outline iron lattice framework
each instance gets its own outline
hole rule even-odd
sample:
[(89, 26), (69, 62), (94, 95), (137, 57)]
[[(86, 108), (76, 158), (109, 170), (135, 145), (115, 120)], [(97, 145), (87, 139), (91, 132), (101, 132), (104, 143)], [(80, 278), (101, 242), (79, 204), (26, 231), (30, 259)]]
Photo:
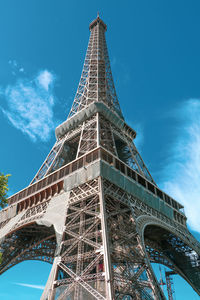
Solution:
[(87, 51), (84, 64), (82, 73), (77, 92), (70, 112), (68, 117), (71, 117), (79, 111), (86, 107), (90, 104), (94, 102), (102, 102), (109, 106), (109, 108), (123, 118), (117, 97), (111, 71), (108, 53), (107, 46), (105, 38), (105, 32), (107, 28), (103, 21), (99, 18), (90, 24), (90, 30), (91, 32)]
[(166, 299), (155, 276), (151, 263), (162, 263), (184, 278), (200, 296), (200, 249), (199, 244), (187, 229), (185, 216), (182, 211), (183, 206), (157, 187), (144, 163), (133, 142), (136, 134), (124, 121), (117, 98), (111, 72), (105, 37), (106, 26), (99, 17), (90, 24), (90, 37), (82, 74), (73, 105), (67, 120), (55, 129), (57, 141), (31, 183), (28, 187), (9, 198), (9, 206), (0, 212), (1, 218), (0, 229), (1, 255), (0, 274), (22, 261), (32, 259), (45, 261), (52, 264), (52, 269), (41, 299), (48, 300), (81, 299), (85, 300), (100, 299), (139, 299)]
[[(115, 147), (114, 134), (119, 136), (119, 142), (123, 141), (127, 148), (123, 147), (123, 151), (127, 152), (128, 162), (133, 168), (153, 182), (152, 178), (132, 140), (136, 134), (126, 123), (124, 126), (126, 130), (131, 132), (131, 136), (125, 136), (123, 131), (119, 133), (117, 127), (97, 113), (85, 120), (74, 130), (70, 130), (64, 134), (59, 133), (59, 138), (50, 152), (45, 161), (34, 178), (31, 183), (33, 183), (66, 163), (66, 157), (70, 156), (65, 152), (70, 151), (72, 156), (75, 155), (76, 149), (69, 147), (79, 142), (79, 148), (76, 157), (77, 157), (97, 147), (98, 142), (97, 137), (98, 130), (102, 130), (101, 139), (101, 144), (103, 147), (106, 141), (107, 141), (108, 150), (115, 155), (120, 156)], [(102, 103), (116, 116), (121, 123), (124, 123), (122, 114), (116, 93), (112, 76), (105, 36), (106, 26), (100, 18), (98, 18), (90, 24), (90, 29), (91, 33), (82, 73), (75, 98), (70, 112), (68, 118), (69, 122), (79, 112), (87, 111), (88, 107), (93, 103)]]

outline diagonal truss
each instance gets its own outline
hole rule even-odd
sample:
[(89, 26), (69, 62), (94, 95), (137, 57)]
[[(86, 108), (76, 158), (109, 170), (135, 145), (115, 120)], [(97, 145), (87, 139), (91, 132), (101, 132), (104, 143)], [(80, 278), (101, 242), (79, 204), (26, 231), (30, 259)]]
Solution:
[(57, 266), (56, 276), (53, 282), (53, 293), (51, 297), (55, 297), (60, 300), (69, 297), (74, 300), (83, 299), (121, 299), (128, 295), (135, 299), (152, 299), (160, 293), (159, 287), (156, 287), (154, 275), (146, 262), (145, 254), (141, 244), (140, 238), (137, 232), (134, 216), (131, 208), (109, 195), (107, 185), (99, 178), (79, 186), (71, 191), (62, 244), (60, 251), (60, 260)]

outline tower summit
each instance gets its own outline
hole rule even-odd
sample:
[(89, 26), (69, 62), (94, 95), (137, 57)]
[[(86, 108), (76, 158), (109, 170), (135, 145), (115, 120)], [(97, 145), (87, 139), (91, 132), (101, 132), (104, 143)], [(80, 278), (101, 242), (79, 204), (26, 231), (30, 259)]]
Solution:
[(106, 24), (102, 21), (98, 15), (96, 19), (90, 24), (89, 28), (91, 33), (82, 73), (77, 92), (69, 116), (70, 117), (93, 102), (101, 102), (107, 105), (113, 112), (117, 113), (119, 117), (123, 118), (117, 97), (112, 77), (107, 47), (105, 37), (105, 32), (107, 28)]
[(90, 25), (90, 37), (81, 77), (72, 107), (67, 120), (56, 128), (56, 142), (43, 164), (28, 187), (9, 198), (9, 206), (0, 212), (0, 238), (2, 257), (0, 273), (25, 260), (40, 260), (52, 263), (52, 269), (44, 291), (41, 300), (86, 300), (157, 299), (161, 300), (165, 298), (150, 263), (162, 263), (184, 278), (200, 296), (200, 245), (190, 233), (186, 224), (186, 218), (182, 211), (183, 206), (158, 188), (134, 144), (135, 132), (124, 120), (117, 97), (112, 76), (105, 37), (107, 26), (98, 16)]

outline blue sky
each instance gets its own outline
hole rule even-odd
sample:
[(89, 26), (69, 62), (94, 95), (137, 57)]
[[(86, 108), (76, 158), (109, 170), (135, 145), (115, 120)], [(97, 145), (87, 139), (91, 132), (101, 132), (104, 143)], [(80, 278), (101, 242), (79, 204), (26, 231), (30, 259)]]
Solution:
[[(200, 240), (200, 220), (199, 216), (200, 206), (200, 79), (200, 42), (199, 38), (200, 22), (199, 14), (200, 2), (196, 0), (190, 1), (131, 0), (121, 1), (86, 1), (19, 0), (0, 1), (0, 36), (1, 40), (0, 55), (0, 134), (1, 138), (0, 157), (0, 172), (13, 174), (9, 180), (10, 193), (14, 193), (28, 185), (41, 165), (55, 141), (54, 128), (67, 118), (79, 81), (89, 36), (89, 23), (97, 16), (97, 11), (108, 26), (107, 41), (114, 80), (121, 108), (126, 120), (138, 133), (136, 143), (153, 177), (160, 187), (184, 204), (189, 226), (195, 236)], [(38, 262), (26, 262), (18, 265), (0, 277), (0, 298), (7, 300), (39, 299), (50, 269), (49, 265)], [(175, 278), (176, 299), (197, 299), (197, 295), (179, 278)]]

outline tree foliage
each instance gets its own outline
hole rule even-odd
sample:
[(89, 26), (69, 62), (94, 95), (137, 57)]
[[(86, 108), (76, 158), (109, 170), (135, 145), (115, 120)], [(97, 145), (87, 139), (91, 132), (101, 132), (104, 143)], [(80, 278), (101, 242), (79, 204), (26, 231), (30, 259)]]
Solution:
[(7, 198), (8, 184), (8, 177), (11, 175), (7, 174), (9, 175), (4, 175), (4, 174), (0, 172), (0, 208), (4, 208), (5, 207), (7, 203), (7, 199), (5, 198)]

